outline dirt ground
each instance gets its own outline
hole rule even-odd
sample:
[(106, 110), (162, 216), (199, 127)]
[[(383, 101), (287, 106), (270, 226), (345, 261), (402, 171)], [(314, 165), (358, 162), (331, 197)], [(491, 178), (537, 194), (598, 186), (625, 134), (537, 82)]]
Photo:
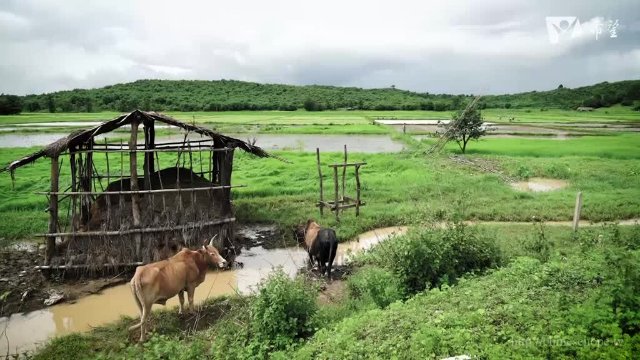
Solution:
[(24, 248), (12, 247), (0, 250), (0, 318), (15, 313), (27, 312), (47, 307), (45, 300), (54, 297), (63, 296), (59, 301), (72, 301), (81, 297), (98, 292), (106, 287), (121, 283), (127, 280), (126, 276), (98, 279), (76, 280), (66, 280), (59, 277), (52, 277), (48, 279), (34, 267), (43, 262), (43, 255), (35, 248), (30, 247)]

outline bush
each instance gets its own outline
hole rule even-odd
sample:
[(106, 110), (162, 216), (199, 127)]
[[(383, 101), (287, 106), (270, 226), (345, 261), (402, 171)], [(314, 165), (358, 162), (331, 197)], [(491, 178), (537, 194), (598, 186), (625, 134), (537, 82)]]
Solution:
[(258, 354), (274, 350), (283, 349), (292, 344), (295, 339), (305, 337), (311, 334), (313, 329), (311, 319), (317, 310), (316, 299), (317, 291), (307, 284), (300, 278), (293, 280), (280, 268), (271, 273), (259, 286), (257, 295), (251, 302), (251, 329), (254, 335), (254, 344), (262, 348), (256, 349)]
[(347, 282), (347, 287), (351, 298), (373, 303), (379, 308), (383, 308), (396, 301), (404, 298), (404, 290), (402, 284), (394, 274), (388, 270), (370, 266), (362, 268), (349, 278)]
[[(203, 341), (199, 340), (186, 342), (178, 338), (174, 338), (164, 335), (151, 336), (142, 346), (144, 348), (141, 350), (138, 345), (128, 346), (125, 358), (150, 359), (175, 359), (179, 360), (196, 359), (203, 359), (206, 355), (206, 347)], [(106, 359), (111, 356), (105, 355), (97, 357)]]
[(454, 223), (443, 230), (435, 229), (425, 229), (415, 230), (403, 236), (390, 240), (382, 242), (369, 253), (362, 257), (364, 263), (379, 265), (393, 272), (402, 283), (407, 293), (415, 293), (428, 288), (455, 282), (457, 278), (466, 273), (474, 271), (480, 271), (498, 265), (501, 261), (501, 255), (495, 242), (480, 234), (474, 228), (466, 226), (462, 223)]

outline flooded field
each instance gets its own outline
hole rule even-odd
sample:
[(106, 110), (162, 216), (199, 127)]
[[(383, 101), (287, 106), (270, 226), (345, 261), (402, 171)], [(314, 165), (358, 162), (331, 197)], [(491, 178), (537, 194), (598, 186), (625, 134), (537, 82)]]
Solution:
[[(388, 135), (318, 135), (304, 134), (300, 135), (292, 134), (259, 134), (255, 135), (243, 134), (226, 134), (229, 136), (244, 140), (256, 138), (256, 145), (268, 151), (279, 150), (294, 150), (312, 152), (319, 147), (323, 151), (342, 151), (345, 143), (351, 152), (377, 153), (382, 152), (397, 152), (404, 149), (404, 144), (392, 140)], [(45, 146), (68, 135), (64, 133), (47, 133), (43, 134), (0, 134), (0, 148)], [(176, 134), (174, 135), (158, 137), (155, 142), (184, 141), (184, 134)], [(105, 136), (96, 136), (96, 142), (104, 141)], [(123, 139), (128, 135), (125, 133), (116, 139)], [(200, 139), (199, 135), (188, 137), (192, 139)], [(139, 137), (137, 141), (144, 142), (143, 137)]]
[[(0, 328), (7, 332), (0, 340), (0, 354), (17, 353), (32, 349), (53, 337), (71, 333), (89, 331), (94, 327), (116, 321), (122, 316), (138, 317), (138, 311), (131, 294), (129, 283), (105, 289), (99, 294), (86, 296), (72, 303), (64, 303), (40, 310), (24, 314), (14, 314), (0, 319)], [(281, 266), (286, 273), (293, 276), (302, 268), (306, 266), (308, 255), (302, 248), (296, 247), (267, 249), (260, 244), (241, 251), (235, 261), (244, 264), (228, 271), (212, 271), (208, 273), (205, 280), (195, 291), (195, 302), (199, 303), (208, 298), (236, 293), (247, 294), (275, 267)], [(390, 227), (363, 233), (354, 240), (340, 244), (334, 265), (343, 265), (352, 253), (369, 248), (373, 245), (393, 235), (405, 232), (406, 227)], [(168, 307), (178, 306), (177, 296), (166, 302)], [(163, 307), (159, 305), (154, 305), (155, 310)], [(249, 238), (256, 235), (248, 234)]]

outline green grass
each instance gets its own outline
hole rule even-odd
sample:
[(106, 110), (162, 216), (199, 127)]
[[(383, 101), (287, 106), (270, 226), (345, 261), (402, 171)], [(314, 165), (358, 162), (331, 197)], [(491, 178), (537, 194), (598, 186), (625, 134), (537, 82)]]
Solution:
[[(640, 159), (640, 135), (627, 133), (623, 134), (604, 136), (588, 136), (576, 138), (569, 138), (565, 140), (518, 138), (500, 138), (482, 139), (469, 142), (467, 149), (467, 155), (497, 155), (513, 157), (519, 156), (524, 157), (553, 158), (574, 156), (579, 157), (590, 157), (606, 159)], [(454, 141), (445, 146), (448, 151), (460, 154), (460, 149)], [(427, 149), (436, 139), (426, 139), (422, 141)]]

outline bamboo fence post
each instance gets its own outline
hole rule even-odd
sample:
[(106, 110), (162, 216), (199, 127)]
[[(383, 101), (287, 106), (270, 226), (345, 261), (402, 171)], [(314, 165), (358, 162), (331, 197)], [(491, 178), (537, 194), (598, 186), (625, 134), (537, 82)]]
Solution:
[(316, 148), (317, 167), (319, 176), (320, 196), (320, 200), (319, 207), (321, 216), (323, 216), (324, 203), (322, 202), (324, 201), (323, 196), (323, 181), (321, 168), (320, 159), (320, 153), (319, 148)]
[(336, 215), (336, 221), (339, 222), (339, 206), (338, 208), (339, 200), (339, 191), (338, 174), (337, 167), (333, 167), (334, 173), (334, 192), (335, 198), (334, 207)]
[[(344, 200), (345, 196), (345, 183), (346, 171), (346, 167), (347, 166), (343, 167), (342, 178), (342, 200)], [(344, 163), (347, 164), (347, 146), (345, 143), (344, 148)]]
[(361, 189), (359, 174), (359, 170), (360, 166), (356, 164), (355, 169), (356, 190), (356, 207), (355, 205), (356, 212), (356, 216), (359, 216), (360, 203)]
[[(166, 205), (166, 199), (164, 193), (162, 195), (163, 209), (163, 213), (165, 212), (167, 208)], [(162, 178), (159, 173), (158, 176), (158, 178), (161, 191), (163, 188), (164, 190), (162, 179)], [(156, 160), (158, 167), (161, 167), (160, 163), (159, 156), (158, 152), (155, 152)]]
[[(111, 196), (107, 194), (106, 198), (107, 210), (107, 218), (106, 220), (107, 224), (107, 228), (110, 228), (111, 214)], [(107, 187), (108, 189), (110, 179), (109, 178), (110, 170), (110, 166), (108, 152), (105, 152), (106, 163), (107, 177)], [(107, 142), (106, 137), (105, 140), (105, 147), (106, 149)]]
[[(58, 215), (58, 195), (54, 194), (51, 194), (49, 200), (49, 223), (48, 228), (50, 233), (54, 233), (57, 232)], [(51, 192), (58, 192), (59, 188), (59, 160), (58, 156), (51, 157), (51, 181), (50, 188)], [(45, 260), (45, 264), (49, 265), (55, 253), (55, 236), (51, 236), (47, 238)]]
[(582, 203), (582, 192), (578, 192), (576, 197), (576, 201), (574, 210), (573, 225), (573, 230), (575, 233), (578, 229), (580, 219)]
[[(130, 163), (130, 182), (132, 191), (139, 191), (137, 172), (137, 152), (136, 154), (137, 144), (138, 120), (139, 119), (135, 118), (131, 120), (131, 134), (129, 143)], [(131, 195), (132, 205), (133, 225), (136, 229), (139, 227), (141, 222), (140, 215), (140, 203), (139, 205), (140, 198), (139, 194), (133, 193)], [(135, 244), (136, 259), (141, 259), (141, 238), (140, 234), (134, 234)]]

